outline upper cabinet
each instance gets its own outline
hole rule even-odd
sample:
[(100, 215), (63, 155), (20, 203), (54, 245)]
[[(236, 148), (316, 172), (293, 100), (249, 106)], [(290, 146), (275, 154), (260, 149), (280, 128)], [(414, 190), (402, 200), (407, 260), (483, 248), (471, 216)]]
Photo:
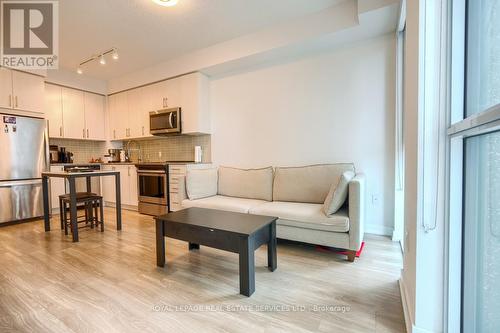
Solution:
[(106, 137), (105, 132), (104, 116), (105, 112), (105, 97), (101, 95), (85, 92), (84, 93), (84, 102), (85, 124), (85, 130), (86, 138), (92, 140), (105, 140)]
[(105, 140), (104, 118), (105, 112), (105, 100), (104, 96), (64, 87), (47, 83), (45, 87), (45, 103), (46, 117), (49, 123), (49, 137), (54, 138), (64, 138), (88, 140)]
[(127, 91), (122, 93), (115, 94), (108, 97), (109, 113), (109, 124), (110, 136), (111, 140), (122, 140), (127, 138), (129, 130), (128, 129), (129, 125), (128, 112), (128, 100)]
[(85, 126), (84, 102), (83, 91), (62, 87), (62, 97), (63, 119), (63, 132), (65, 138), (78, 139), (86, 139)]
[(190, 134), (194, 135), (199, 134), (211, 134), (209, 101), (209, 85), (208, 78), (204, 75), (200, 73), (194, 73), (183, 76), (179, 78), (180, 84), (180, 103), (182, 124), (181, 126), (183, 134)]
[(49, 136), (51, 138), (64, 138), (63, 129), (63, 120), (62, 97), (62, 88), (56, 85), (46, 84), (45, 87), (45, 115), (47, 120), (48, 118)]
[(22, 111), (41, 113), (44, 113), (43, 103), (44, 97), (44, 81), (42, 77), (35, 75), (0, 67), (0, 108), (7, 108)]
[(208, 99), (208, 78), (199, 72), (187, 75), (108, 96), (108, 100), (110, 119), (110, 139), (115, 140), (123, 140), (150, 137), (149, 120), (149, 112), (164, 109), (181, 107), (182, 133), (194, 135), (211, 133)]

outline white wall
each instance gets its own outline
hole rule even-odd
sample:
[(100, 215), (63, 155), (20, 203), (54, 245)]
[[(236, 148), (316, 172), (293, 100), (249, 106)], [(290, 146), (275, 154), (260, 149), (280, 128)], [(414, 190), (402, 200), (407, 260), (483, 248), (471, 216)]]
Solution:
[[(394, 139), (395, 39), (392, 34), (371, 40), (367, 40), (336, 51), (295, 62), (268, 67), (211, 80), (211, 108), (213, 124), (212, 147), (212, 160), (218, 164), (246, 167), (304, 165), (318, 163), (353, 162), (358, 170), (367, 175), (367, 232), (392, 234), (394, 195)], [(378, 203), (372, 205), (371, 195), (379, 196)]]

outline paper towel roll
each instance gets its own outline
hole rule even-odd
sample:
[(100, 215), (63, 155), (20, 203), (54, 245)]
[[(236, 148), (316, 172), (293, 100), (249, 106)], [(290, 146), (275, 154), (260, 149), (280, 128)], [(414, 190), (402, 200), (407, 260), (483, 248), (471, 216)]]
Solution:
[(200, 146), (195, 146), (194, 153), (194, 162), (197, 163), (201, 163), (202, 161), (202, 147)]

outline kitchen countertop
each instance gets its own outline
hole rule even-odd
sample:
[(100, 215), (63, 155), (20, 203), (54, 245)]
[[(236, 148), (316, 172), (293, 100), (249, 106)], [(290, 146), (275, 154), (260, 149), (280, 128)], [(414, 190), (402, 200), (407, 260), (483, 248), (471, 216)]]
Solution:
[[(95, 165), (134, 165), (139, 163), (137, 162), (105, 162), (101, 163), (50, 163), (51, 166), (76, 166)], [(142, 163), (156, 163), (175, 164), (179, 165), (190, 164), (211, 164), (211, 162), (203, 162), (199, 163), (183, 161), (160, 161), (162, 162), (156, 161), (149, 161), (147, 162), (139, 162)]]

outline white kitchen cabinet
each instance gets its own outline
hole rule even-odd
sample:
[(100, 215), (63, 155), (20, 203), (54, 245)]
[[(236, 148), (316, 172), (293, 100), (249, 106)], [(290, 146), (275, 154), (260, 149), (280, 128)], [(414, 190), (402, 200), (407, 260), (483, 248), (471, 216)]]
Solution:
[(84, 92), (84, 103), (85, 125), (86, 138), (93, 140), (105, 140), (104, 112), (105, 108), (105, 101), (104, 96), (92, 93)]
[(44, 113), (44, 79), (39, 76), (17, 71), (12, 71), (12, 88), (14, 99), (14, 109), (19, 110), (41, 113)]
[(140, 88), (134, 89), (127, 92), (128, 108), (128, 138), (140, 138), (147, 137), (151, 136), (149, 132), (149, 115), (146, 90), (143, 86)]
[(193, 73), (180, 77), (180, 105), (182, 109), (182, 134), (211, 134), (210, 116), (209, 103), (208, 78), (204, 75), (200, 73)]
[(182, 129), (182, 134), (211, 134), (208, 91), (208, 78), (199, 72), (187, 75), (119, 93), (109, 96), (110, 132), (110, 140), (126, 140), (138, 138), (150, 137), (149, 120), (149, 112), (170, 108), (181, 107)]
[[(106, 204), (110, 203), (114, 204), (116, 202), (115, 187), (115, 178), (112, 176), (104, 176), (106, 177), (101, 177), (101, 184), (103, 199)], [(109, 171), (115, 171), (117, 167), (110, 165), (103, 165), (100, 170)]]
[(105, 111), (104, 96), (47, 83), (45, 86), (45, 115), (48, 120), (49, 126), (49, 138), (64, 138), (92, 140), (105, 140), (105, 127), (104, 123)]
[(86, 139), (85, 126), (84, 101), (83, 91), (62, 87), (62, 95), (63, 117), (63, 133), (65, 138), (78, 139)]
[(12, 92), (12, 71), (4, 67), (0, 67), (0, 108), (12, 108), (13, 99)]
[(0, 107), (23, 111), (40, 113), (44, 113), (44, 80), (42, 77), (35, 75), (18, 71), (11, 70), (1, 66), (0, 71)]
[(136, 167), (133, 165), (129, 165), (128, 168), (129, 191), (129, 197), (128, 204), (135, 207), (138, 206), (138, 179)]
[(109, 96), (109, 106), (110, 128), (110, 136), (111, 140), (123, 140), (128, 138), (128, 129), (129, 125), (128, 114), (128, 103), (127, 92), (123, 92)]
[[(65, 194), (65, 179), (63, 178), (59, 178), (53, 177), (50, 178), (50, 182), (51, 204), (52, 211), (58, 210), (59, 208), (59, 196)], [(62, 172), (64, 171), (64, 167), (62, 166), (51, 166), (50, 169), (51, 172)]]
[(45, 116), (48, 121), (49, 133), (49, 138), (63, 138), (63, 120), (62, 97), (62, 91), (61, 87), (56, 85), (46, 84), (45, 89)]
[[(106, 165), (101, 168), (108, 171), (116, 171), (120, 172), (120, 185), (121, 201), (124, 208), (131, 207), (138, 207), (137, 176), (135, 165)], [(114, 204), (116, 203), (115, 188), (115, 181), (114, 177), (109, 176), (107, 177), (102, 177), (103, 195), (105, 202)]]

